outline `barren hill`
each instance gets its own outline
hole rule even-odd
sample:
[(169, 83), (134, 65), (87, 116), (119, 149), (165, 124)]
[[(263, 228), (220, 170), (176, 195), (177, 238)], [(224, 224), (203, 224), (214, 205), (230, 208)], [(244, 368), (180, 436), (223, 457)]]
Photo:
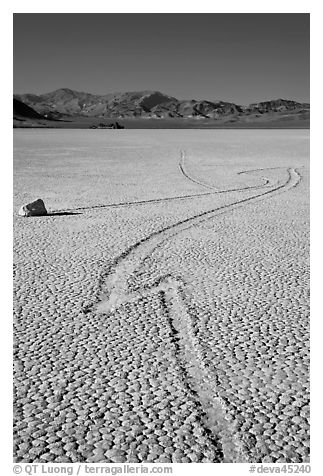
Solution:
[(238, 105), (230, 102), (209, 100), (181, 100), (157, 91), (139, 91), (115, 93), (103, 95), (98, 95), (76, 91), (66, 88), (62, 88), (52, 92), (40, 95), (30, 94), (14, 95), (15, 99), (30, 107), (37, 113), (48, 118), (62, 119), (83, 118), (116, 118), (125, 120), (138, 118), (147, 119), (190, 119), (211, 120), (221, 124), (246, 124), (256, 121), (257, 123), (272, 122), (276, 120), (297, 122), (304, 121), (309, 124), (310, 104), (302, 103), (291, 100), (277, 99), (251, 104), (247, 106)]

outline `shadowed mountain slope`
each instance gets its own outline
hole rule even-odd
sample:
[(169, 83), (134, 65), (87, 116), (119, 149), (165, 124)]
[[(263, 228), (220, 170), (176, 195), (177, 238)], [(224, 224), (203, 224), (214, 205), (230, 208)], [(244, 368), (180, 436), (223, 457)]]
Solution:
[(37, 112), (32, 108), (21, 101), (18, 101), (20, 100), (14, 98), (13, 101), (13, 115), (14, 119), (26, 118), (37, 119), (42, 119), (43, 117), (42, 115)]

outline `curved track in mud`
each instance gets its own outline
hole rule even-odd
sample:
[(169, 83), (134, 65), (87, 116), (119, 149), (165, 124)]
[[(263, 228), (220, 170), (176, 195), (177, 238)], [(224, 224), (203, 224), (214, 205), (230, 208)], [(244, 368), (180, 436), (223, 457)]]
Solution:
[[(261, 179), (265, 182), (261, 185), (250, 186), (228, 189), (219, 189), (213, 185), (195, 178), (189, 172), (187, 169), (185, 151), (181, 150), (180, 153), (180, 159), (178, 165), (180, 172), (185, 178), (193, 183), (210, 190), (210, 192), (196, 193), (175, 196), (151, 199), (120, 202), (117, 203), (101, 204), (85, 207), (68, 208), (60, 210), (53, 210), (52, 215), (58, 214), (100, 209), (125, 207), (167, 202), (178, 201), (208, 196), (216, 194), (224, 194), (234, 192), (242, 192), (252, 190), (256, 190), (265, 188), (274, 187), (276, 183), (272, 183), (268, 178)], [(254, 170), (249, 170), (238, 172), (238, 174), (246, 174), (258, 171), (263, 171), (267, 169), (252, 169)], [(273, 170), (270, 167), (268, 170)]]
[[(183, 362), (186, 369), (186, 378), (191, 392), (197, 395), (204, 417), (204, 424), (215, 440), (219, 439), (223, 454), (223, 462), (248, 462), (248, 456), (247, 451), (243, 446), (241, 442), (236, 439), (234, 428), (226, 419), (226, 404), (219, 396), (213, 380), (202, 358), (203, 353), (201, 349), (189, 314), (183, 298), (185, 294), (185, 284), (182, 278), (178, 276), (163, 276), (152, 286), (138, 290), (132, 291), (128, 283), (129, 279), (140, 266), (142, 262), (167, 240), (187, 230), (193, 226), (197, 226), (220, 215), (255, 202), (264, 200), (285, 192), (294, 187), (300, 182), (301, 176), (295, 168), (288, 168), (288, 178), (284, 183), (273, 188), (207, 211), (178, 222), (151, 234), (138, 242), (115, 259), (108, 269), (104, 271), (101, 277), (102, 287), (102, 299), (95, 307), (96, 312), (102, 314), (109, 314), (123, 305), (150, 297), (159, 298), (164, 305), (165, 311), (169, 317), (169, 325), (180, 337), (180, 345), (177, 350), (178, 359)], [(185, 171), (185, 177), (191, 178)], [(181, 163), (182, 173), (184, 169)]]
[[(186, 157), (186, 153), (182, 149), (179, 165), (180, 170), (183, 175), (189, 180), (194, 183), (202, 186), (206, 188), (211, 189), (216, 193), (221, 193), (238, 192), (256, 189), (260, 189), (268, 187), (276, 185), (270, 181), (270, 180), (266, 178), (262, 178), (264, 183), (261, 185), (250, 186), (228, 189), (219, 189), (213, 185), (197, 179), (188, 171), (186, 161), (187, 163)], [(245, 174), (252, 173), (256, 171), (263, 171), (268, 169), (251, 169), (253, 170), (248, 170), (237, 173), (240, 174)]]

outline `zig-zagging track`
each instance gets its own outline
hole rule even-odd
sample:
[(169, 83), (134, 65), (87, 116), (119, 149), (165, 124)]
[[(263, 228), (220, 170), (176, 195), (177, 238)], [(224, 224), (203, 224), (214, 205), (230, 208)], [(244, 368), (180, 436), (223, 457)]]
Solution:
[[(183, 220), (152, 233), (133, 245), (116, 258), (102, 274), (101, 281), (102, 297), (94, 308), (97, 313), (108, 314), (125, 303), (136, 301), (146, 296), (154, 297), (161, 299), (168, 317), (170, 328), (177, 332), (180, 337), (180, 343), (176, 351), (179, 362), (183, 362), (186, 369), (186, 384), (190, 389), (192, 394), (197, 395), (204, 418), (204, 426), (215, 438), (220, 440), (223, 451), (225, 462), (245, 462), (249, 459), (247, 453), (235, 436), (235, 423), (229, 423), (226, 419), (227, 412), (225, 403), (219, 396), (214, 382), (202, 358), (202, 350), (194, 331), (194, 327), (185, 305), (185, 283), (181, 277), (163, 276), (152, 286), (148, 288), (143, 287), (138, 291), (132, 292), (128, 284), (128, 279), (148, 256), (165, 241), (190, 228), (201, 224), (218, 216), (259, 201), (267, 199), (291, 189), (299, 183), (301, 176), (295, 168), (287, 168), (288, 178), (284, 183), (253, 195), (222, 206), (217, 207)], [(182, 172), (185, 170), (182, 163)]]

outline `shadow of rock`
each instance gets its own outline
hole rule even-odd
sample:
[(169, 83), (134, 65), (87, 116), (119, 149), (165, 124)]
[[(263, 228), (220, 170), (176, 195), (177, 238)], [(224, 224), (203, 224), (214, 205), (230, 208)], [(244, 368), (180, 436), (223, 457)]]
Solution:
[(61, 216), (74, 215), (78, 215), (83, 213), (77, 212), (72, 212), (64, 211), (62, 212), (52, 212), (46, 213), (48, 214), (44, 216)]

